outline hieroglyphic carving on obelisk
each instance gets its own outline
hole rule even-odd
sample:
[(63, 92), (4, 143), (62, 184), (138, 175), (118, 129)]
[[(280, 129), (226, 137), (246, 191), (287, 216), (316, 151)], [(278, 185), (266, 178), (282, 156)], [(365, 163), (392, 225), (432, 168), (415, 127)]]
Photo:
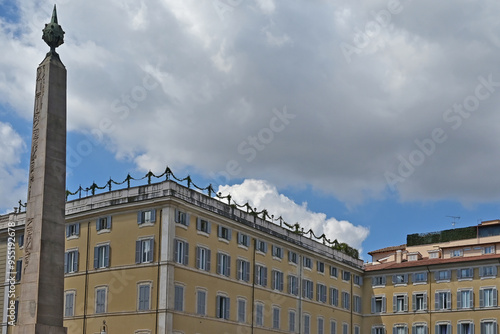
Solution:
[(57, 21), (56, 7), (54, 6), (51, 22), (45, 25), (42, 38), (50, 46), (50, 50), (37, 69), (32, 141), (29, 171), (28, 193), (26, 213), (25, 240), (18, 319), (18, 323), (14, 329), (15, 334), (44, 334), (53, 333), (62, 334), (67, 332), (63, 325), (64, 285), (65, 215), (65, 177), (66, 155), (66, 70), (54, 48), (63, 44), (64, 32)]

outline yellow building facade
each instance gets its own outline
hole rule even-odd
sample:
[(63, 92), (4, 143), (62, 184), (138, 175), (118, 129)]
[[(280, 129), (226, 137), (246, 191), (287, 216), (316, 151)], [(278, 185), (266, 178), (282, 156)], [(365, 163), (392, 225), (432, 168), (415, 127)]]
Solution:
[[(393, 334), (497, 334), (498, 303), (497, 297), (500, 233), (500, 221), (485, 222), (450, 241), (427, 242), (420, 240), (371, 252), (373, 262), (365, 263), (305, 236), (171, 181), (113, 191), (66, 202), (65, 323), (69, 333), (100, 333), (103, 329), (108, 333), (154, 334), (159, 333), (191, 334), (216, 333)], [(20, 290), (20, 269), (23, 255), (24, 212), (0, 216), (0, 262), (0, 271), (5, 272), (4, 285), (0, 292), (2, 313), (2, 333), (10, 333), (15, 322), (16, 300)]]

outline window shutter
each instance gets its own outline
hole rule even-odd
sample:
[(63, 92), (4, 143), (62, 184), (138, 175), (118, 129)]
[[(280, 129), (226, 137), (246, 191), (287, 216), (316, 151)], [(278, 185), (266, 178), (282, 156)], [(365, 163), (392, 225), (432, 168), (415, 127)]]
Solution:
[[(376, 284), (376, 277), (372, 277), (372, 286), (375, 286)], [(372, 333), (374, 329), (375, 328), (372, 328)]]
[(66, 237), (69, 237), (70, 235), (70, 225), (67, 225), (66, 228)]
[(428, 328), (426, 324), (424, 327), (424, 334), (427, 334), (428, 332)]
[(463, 331), (463, 325), (459, 323), (457, 326), (457, 334), (464, 334)]
[(447, 300), (446, 309), (451, 309), (451, 293), (449, 290), (447, 293)]
[(386, 275), (382, 276), (382, 284), (385, 285), (386, 283), (386, 276), (384, 276)]
[(493, 266), (493, 271), (492, 269), (493, 276), (497, 276), (497, 266)]
[(263, 272), (263, 284), (262, 284), (265, 288), (267, 285), (267, 267), (264, 267), (262, 268)]
[(201, 220), (198, 216), (197, 218), (196, 227), (197, 230), (201, 230)]
[(79, 252), (78, 251), (74, 251), (73, 266), (75, 272), (78, 271)]
[(188, 265), (189, 253), (189, 244), (186, 242), (184, 242), (184, 256), (183, 263), (184, 265)]
[(229, 227), (227, 230), (228, 230), (228, 235), (226, 236), (228, 236), (227, 240), (230, 241), (232, 238), (232, 231)]
[(142, 218), (142, 211), (139, 211), (137, 214), (137, 224), (139, 225), (143, 223)]
[(210, 271), (211, 265), (211, 250), (207, 249), (206, 252), (207, 253), (206, 258), (206, 271)]
[(225, 298), (226, 301), (225, 306), (225, 319), (229, 319), (230, 315), (230, 300), (229, 298)]
[(222, 229), (221, 225), (218, 225), (218, 229), (217, 236), (220, 237), (221, 237)]
[(96, 222), (96, 231), (99, 231), (100, 229), (99, 223), (99, 219), (97, 219)]
[(470, 324), (470, 331), (471, 329), (470, 334), (474, 334), (474, 328), (475, 324), (473, 322), (471, 323)]
[(479, 294), (479, 305), (480, 307), (484, 307), (484, 290), (482, 289), (480, 289)]
[(153, 223), (156, 221), (156, 211), (157, 210), (153, 209), (151, 211), (151, 218), (150, 218)]
[(427, 310), (427, 293), (424, 293), (423, 302), (423, 306), (424, 310)]
[(387, 308), (386, 303), (386, 297), (384, 297), (386, 296), (382, 297), (382, 312), (386, 312), (386, 306)]
[(403, 275), (404, 283), (408, 283), (408, 274), (405, 274)]
[(440, 325), (436, 324), (435, 327), (435, 333), (440, 333), (439, 330)]
[(231, 268), (231, 257), (229, 256), (227, 256), (227, 261), (226, 276), (230, 277), (228, 276), (230, 276)]
[(376, 309), (375, 305), (376, 301), (375, 302), (375, 297), (372, 297), (371, 300), (371, 313), (375, 313), (375, 307)]
[(97, 269), (98, 267), (98, 251), (99, 247), (95, 246), (97, 247), (94, 247), (94, 269)]
[(451, 324), (447, 324), (447, 333), (451, 333)]
[(69, 255), (67, 251), (64, 255), (64, 273), (68, 273), (69, 269), (68, 271), (68, 257)]
[(416, 327), (414, 324), (412, 327), (412, 333), (416, 333)]
[(406, 311), (407, 313), (408, 309), (408, 295), (405, 295), (404, 298), (404, 311)]
[(395, 284), (396, 284), (396, 275), (392, 275), (392, 283)]
[(207, 233), (210, 234), (211, 232), (211, 222), (207, 222)]
[(440, 308), (439, 294), (437, 291), (435, 294), (435, 310), (439, 310)]
[(141, 263), (142, 254), (141, 249), (141, 240), (137, 240), (136, 243), (135, 261), (137, 263)]
[(427, 280), (427, 272), (425, 272), (423, 273), (424, 279), (426, 282)]
[(317, 282), (316, 295), (316, 300), (318, 301), (322, 300), (320, 298), (320, 287), (318, 283)]
[(188, 213), (187, 212), (185, 216), (186, 222), (185, 220), (186, 226), (188, 226), (189, 228), (190, 222), (190, 214)]
[(217, 274), (222, 274), (221, 265), (222, 255), (221, 253), (217, 253)]
[(492, 299), (493, 303), (493, 307), (494, 305), (496, 308), (497, 304), (497, 289), (495, 288), (492, 289), (493, 301)]
[(80, 223), (76, 223), (75, 225), (76, 235), (79, 235), (80, 233)]
[(415, 311), (416, 311), (416, 294), (413, 294), (412, 297), (412, 310)]
[(473, 290), (471, 290), (469, 296), (469, 304), (472, 309), (474, 306), (474, 294)]
[[(284, 287), (284, 284), (283, 273), (280, 273), (280, 281), (279, 290), (282, 291), (283, 291)], [(325, 293), (326, 295), (326, 291), (325, 289)]]
[(177, 209), (175, 209), (175, 214), (174, 221), (177, 223), (179, 223), (179, 210)]
[(462, 308), (462, 295), (461, 291), (458, 291), (457, 294), (457, 307), (458, 309)]
[(111, 218), (113, 217), (109, 216), (108, 215), (106, 223), (106, 227), (107, 229), (111, 229)]
[(395, 295), (393, 295), (393, 312), (394, 314), (397, 310), (397, 296)]
[(267, 253), (268, 247), (267, 242), (263, 242), (264, 248), (264, 253)]
[(109, 267), (110, 257), (110, 247), (111, 246), (107, 245), (106, 244), (105, 249), (104, 266), (107, 267)]
[[(392, 334), (397, 334), (396, 329), (398, 328), (394, 327), (392, 329)], [(372, 334), (376, 334), (377, 333), (373, 330), (372, 329)]]
[(154, 238), (150, 238), (148, 242), (149, 242), (149, 246), (148, 257), (152, 263), (153, 259), (154, 261)]
[(201, 258), (200, 260), (201, 251), (200, 247), (197, 246), (195, 250), (196, 256), (196, 268), (201, 268)]
[(463, 278), (462, 277), (461, 269), (457, 269), (457, 278), (459, 279)]

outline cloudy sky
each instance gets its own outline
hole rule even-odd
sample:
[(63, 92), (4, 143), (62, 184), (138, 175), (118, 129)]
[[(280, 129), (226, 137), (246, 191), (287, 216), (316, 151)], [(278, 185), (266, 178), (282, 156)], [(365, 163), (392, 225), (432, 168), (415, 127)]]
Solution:
[[(79, 185), (104, 184), (110, 177), (120, 181), (129, 173), (140, 177), (150, 170), (160, 174), (168, 165), (180, 178), (190, 174), (199, 186), (211, 184), (241, 200), (284, 216), (290, 222), (296, 222), (362, 249), (364, 260), (370, 260), (367, 251), (406, 242), (406, 234), (444, 229), (474, 225), (480, 221), (499, 218), (497, 204), (500, 199), (500, 141), (496, 133), (500, 126), (500, 30), (498, 1), (451, 1), (221, 0), (113, 0), (94, 3), (82, 0), (57, 1), (59, 22), (65, 31), (65, 43), (57, 50), (68, 71), (68, 189), (74, 191)], [(0, 212), (10, 212), (19, 199), (25, 199), (34, 94), (35, 71), (48, 49), (41, 38), (41, 30), (50, 19), (53, 1), (0, 0)]]

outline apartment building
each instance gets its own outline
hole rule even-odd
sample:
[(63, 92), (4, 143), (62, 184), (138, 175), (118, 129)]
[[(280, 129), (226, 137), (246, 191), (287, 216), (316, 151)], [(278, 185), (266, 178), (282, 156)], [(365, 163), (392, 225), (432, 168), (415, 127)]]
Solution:
[[(178, 333), (324, 333), (363, 334), (363, 262), (290, 229), (283, 227), (172, 181), (165, 182), (107, 192), (69, 201), (66, 206), (65, 296), (64, 323), (70, 333), (130, 333), (137, 334)], [(24, 244), (24, 213), (17, 212), (0, 217), (0, 251), (4, 251), (0, 267), (6, 273), (4, 287), (0, 293), (3, 298), (3, 333), (10, 333), (15, 322), (21, 275)]]

